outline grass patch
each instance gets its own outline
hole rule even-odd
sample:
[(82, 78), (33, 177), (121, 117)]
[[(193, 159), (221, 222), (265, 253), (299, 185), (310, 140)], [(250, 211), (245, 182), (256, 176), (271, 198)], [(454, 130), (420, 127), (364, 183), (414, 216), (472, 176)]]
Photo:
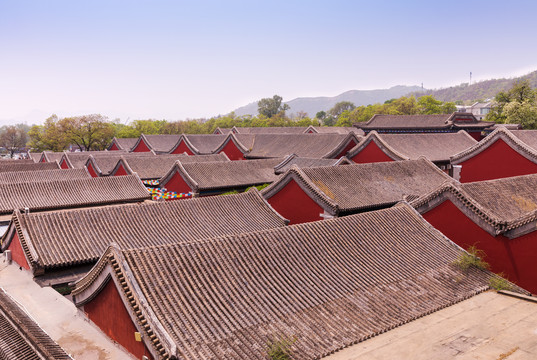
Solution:
[(265, 184), (264, 184), (256, 186), (252, 186), (246, 189), (246, 191), (250, 190), (251, 188), (255, 188), (260, 191), (269, 186), (271, 184), (269, 183)]
[(274, 337), (267, 342), (267, 355), (268, 359), (273, 360), (292, 360), (292, 353), (291, 349), (292, 345), (296, 342), (297, 339), (280, 336), (281, 337), (273, 336)]
[(508, 280), (504, 278), (504, 274), (502, 273), (500, 274), (496, 274), (489, 279), (489, 286), (496, 291), (505, 290), (509, 291), (512, 290), (512, 285)]
[(461, 252), (457, 259), (452, 263), (455, 265), (461, 269), (461, 270), (466, 271), (473, 267), (480, 269), (484, 269), (485, 270), (490, 268), (489, 264), (483, 260), (485, 253), (481, 250), (474, 246), (470, 246), (466, 252)]

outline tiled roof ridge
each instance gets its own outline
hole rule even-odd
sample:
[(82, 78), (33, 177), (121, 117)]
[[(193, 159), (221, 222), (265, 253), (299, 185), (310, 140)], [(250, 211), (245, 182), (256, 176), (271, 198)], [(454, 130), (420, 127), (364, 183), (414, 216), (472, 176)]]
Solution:
[(372, 116), (368, 121), (355, 123), (354, 126), (359, 128), (370, 125), (376, 118), (381, 116), (400, 117), (411, 117), (419, 115), (431, 117), (444, 117), (446, 118), (446, 122), (444, 123), (447, 123), (448, 119), (452, 117), (454, 113), (450, 114), (411, 114), (407, 115), (391, 114), (379, 114), (377, 113)]
[(395, 161), (400, 160), (409, 160), (410, 158), (406, 155), (401, 153), (396, 150), (390, 145), (380, 136), (376, 130), (373, 130), (368, 133), (364, 139), (348, 152), (348, 157), (351, 158), (358, 154), (362, 150), (373, 141), (373, 142), (383, 150), (387, 152), (387, 155)]
[(199, 185), (188, 173), (180, 160), (176, 160), (174, 164), (171, 168), (164, 176), (159, 179), (159, 184), (166, 184), (167, 182), (176, 172), (180, 174), (183, 178), (186, 183), (193, 189), (198, 189)]
[(295, 163), (285, 173), (281, 175), (279, 179), (261, 191), (261, 193), (265, 199), (270, 198), (284, 187), (289, 181), (294, 180), (304, 190), (312, 195), (323, 208), (330, 211), (332, 215), (336, 215), (339, 211), (339, 206), (318, 187)]
[(25, 229), (21, 224), (24, 220), (19, 209), (15, 209), (13, 213), (10, 225), (5, 233), (1, 239), (2, 249), (5, 250), (10, 246), (10, 242), (6, 242), (6, 240), (12, 239), (11, 233), (14, 231), (17, 233), (24, 255), (28, 264), (32, 269), (39, 268), (39, 256), (37, 252), (34, 247), (30, 237), (25, 230)]
[[(441, 304), (420, 313), (416, 313), (412, 317), (399, 320), (388, 326), (363, 336), (350, 343), (342, 344), (335, 349), (331, 349), (326, 353), (322, 353), (321, 357), (377, 335), (413, 320), (429, 314), (466, 299), (488, 289), (488, 285), (482, 285)], [(248, 235), (246, 234), (239, 234), (232, 236), (224, 236), (200, 242), (196, 242), (180, 244), (173, 244), (149, 247), (152, 249), (159, 249), (163, 252), (171, 252), (166, 250), (177, 248), (186, 249), (193, 247), (202, 247), (207, 244), (214, 244), (218, 242), (233, 242), (234, 238)], [(424, 277), (433, 277), (440, 276), (451, 268), (451, 264), (445, 264), (434, 269), (426, 269), (406, 278), (397, 280), (391, 279), (380, 285), (388, 288), (397, 284), (404, 283), (413, 279)], [(342, 219), (333, 219), (326, 222), (319, 222), (295, 225), (282, 229), (283, 232), (291, 232), (294, 228), (298, 234), (301, 228), (315, 228), (334, 221), (342, 221)], [(253, 238), (259, 238), (264, 243), (276, 242), (277, 238), (269, 236), (255, 236), (258, 234), (266, 234), (265, 230), (247, 234)], [(124, 249), (123, 253), (126, 258), (137, 258), (138, 254), (144, 253), (145, 249)], [(422, 218), (417, 212), (406, 204), (401, 204), (396, 206), (406, 208), (410, 215), (417, 218)], [(429, 224), (422, 220), (425, 228), (437, 235), (441, 234)], [(441, 238), (449, 246), (461, 250), (458, 246), (442, 235)], [(304, 310), (315, 308), (317, 304), (307, 304)], [(395, 212), (394, 208), (379, 211), (383, 212)], [(271, 321), (277, 324), (282, 318), (279, 317)], [(274, 234), (278, 234), (281, 230), (276, 230)], [(340, 294), (337, 298), (341, 298), (345, 296)], [(149, 288), (145, 291), (150, 294)], [(265, 323), (262, 319), (259, 324)], [(483, 272), (481, 269), (475, 271)], [(288, 315), (294, 313), (292, 312), (284, 315)]]
[(294, 153), (291, 154), (285, 157), (283, 161), (274, 167), (275, 172), (280, 169), (286, 166), (289, 162), (298, 157), (299, 156)]
[[(498, 235), (506, 231), (511, 222), (501, 220), (493, 215), (462, 188), (460, 183), (450, 182), (446, 182), (435, 190), (411, 202), (410, 205), (416, 209), (421, 207), (443, 194), (450, 195), (449, 199), (458, 201), (487, 224), (493, 227), (496, 235)], [(534, 219), (537, 215), (537, 211), (533, 215)], [(522, 219), (518, 219), (514, 222), (518, 222)], [(521, 218), (526, 218), (526, 215)]]
[[(325, 192), (320, 189), (310, 177), (307, 173), (315, 173), (316, 169), (322, 170), (326, 167), (311, 167), (303, 169), (300, 168), (294, 163), (287, 171), (280, 176), (281, 177), (262, 191), (263, 196), (267, 199), (273, 196), (292, 180), (296, 181), (299, 186), (307, 193), (324, 209), (332, 215), (337, 215), (342, 210), (340, 204), (330, 198)], [(447, 181), (452, 181), (452, 178), (440, 169), (424, 156), (420, 156), (417, 160), (405, 160), (401, 162), (373, 163), (359, 164), (352, 165), (366, 168), (380, 166), (392, 166), (399, 167), (403, 162), (422, 163)], [(345, 211), (352, 211), (360, 209), (366, 209), (372, 207), (385, 206), (393, 204), (393, 200), (385, 203), (376, 203), (372, 205), (365, 206), (361, 205), (351, 208), (344, 208)], [(349, 169), (344, 169), (334, 168), (333, 172), (341, 172), (352, 171)]]
[[(175, 168), (183, 177), (187, 183), (195, 193), (206, 190), (213, 189), (222, 189), (228, 187), (245, 186), (243, 187), (252, 186), (273, 182), (276, 178), (273, 169), (274, 165), (280, 162), (282, 158), (271, 158), (267, 159), (259, 159), (244, 161), (232, 161), (224, 162), (220, 161), (204, 162), (181, 162), (181, 166)], [(217, 172), (221, 175), (215, 180), (213, 174)]]
[[(231, 141), (235, 144), (240, 151), (244, 154), (248, 153), (251, 149), (245, 147), (242, 143), (237, 137), (235, 133), (231, 131), (227, 135), (220, 145), (217, 146), (213, 151), (213, 153), (218, 153), (223, 150), (224, 147)], [(253, 134), (254, 138), (255, 140), (255, 134), (254, 136)]]
[[(139, 329), (143, 329), (143, 337), (148, 339), (148, 343), (152, 344), (153, 350), (160, 357), (165, 359), (169, 358), (173, 358), (177, 350), (175, 344), (149, 306), (145, 297), (125, 258), (122, 250), (117, 244), (113, 243), (105, 250), (95, 266), (87, 274), (72, 285), (73, 290), (72, 292), (73, 298), (87, 290), (99, 277), (109, 265), (111, 272), (111, 276), (115, 276), (120, 289), (118, 290), (125, 301), (125, 304), (136, 318)], [(168, 349), (161, 341), (161, 338), (167, 340)], [(141, 308), (149, 314), (147, 318)], [(91, 300), (91, 296), (90, 298), (85, 301)]]
[[(52, 359), (74, 359), (69, 355), (54, 341), (23, 307), (2, 288), (0, 288), (0, 312), (9, 324), (15, 329), (17, 329), (17, 334), (26, 341), (31, 349), (26, 349), (38, 353), (40, 358)], [(30, 355), (29, 354), (16, 354), (19, 356)]]
[[(356, 144), (359, 144), (361, 139), (353, 132), (349, 132), (341, 141), (338, 145), (336, 145), (333, 149), (323, 156), (321, 157), (324, 158), (333, 158), (339, 154), (347, 145), (350, 141), (354, 140)], [(322, 134), (318, 133), (317, 136), (321, 135), (332, 135), (330, 134)]]
[(183, 141), (189, 149), (195, 154), (199, 154), (200, 153), (198, 149), (189, 141), (184, 133), (182, 133), (179, 138), (175, 144), (168, 152), (168, 153), (172, 154), (181, 144)]
[(509, 130), (504, 127), (498, 127), (497, 129), (473, 146), (457, 154), (453, 155), (450, 159), (451, 163), (455, 165), (465, 161), (469, 158), (474, 156), (485, 150), (499, 139), (504, 140), (508, 145), (512, 145), (516, 148), (519, 149), (523, 156), (527, 158), (532, 162), (537, 163), (537, 150), (531, 147), (518, 138)]
[(85, 168), (88, 169), (88, 165), (91, 164), (93, 168), (96, 172), (98, 176), (103, 176), (103, 172), (102, 171), (95, 160), (95, 158), (90, 154), (87, 159), (85, 164)]
[[(26, 183), (39, 182), (54, 181), (55, 175), (66, 180), (77, 178), (90, 178), (90, 175), (87, 169), (59, 169), (42, 170), (38, 171), (22, 171), (0, 172), (0, 183), (12, 184), (15, 183)], [(9, 177), (17, 179), (11, 179), (7, 181)], [(80, 176), (83, 174), (88, 176)]]
[[(295, 229), (306, 228), (319, 225), (318, 223), (326, 224), (340, 221), (347, 217), (337, 217), (317, 222), (309, 222), (289, 225), (284, 227), (263, 229), (245, 233), (240, 233), (196, 240), (187, 241), (179, 243), (171, 243), (146, 246), (142, 248), (121, 248), (116, 245), (116, 249), (123, 253), (141, 252), (145, 249), (161, 249), (182, 248), (186, 248), (194, 246), (201, 246), (217, 242), (232, 241), (234, 238), (246, 235), (264, 235), (264, 234), (283, 231), (283, 232), (292, 231), (291, 229)], [(374, 213), (390, 212), (396, 209), (401, 209), (408, 210), (414, 218), (422, 219), (422, 217), (413, 206), (406, 201), (402, 200), (390, 208), (386, 208), (374, 211)], [(425, 220), (423, 222), (426, 228), (430, 231), (440, 236), (446, 243), (455, 248), (464, 251), (464, 249), (455, 243)], [(366, 214), (371, 214), (372, 212), (367, 213), (355, 214), (350, 216), (360, 216)], [(83, 278), (78, 281), (82, 282)]]
[(139, 143), (143, 141), (150, 150), (154, 150), (149, 142), (146, 137), (144, 133), (142, 133), (139, 137), (137, 141), (129, 151), (133, 151), (131, 150), (134, 149), (139, 145)]
[[(71, 190), (73, 189), (72, 184), (77, 184), (83, 186), (92, 183), (98, 184), (103, 183), (112, 186), (128, 182), (132, 179), (140, 185), (139, 189), (128, 189), (135, 191), (146, 189), (139, 177), (135, 173), (131, 175), (119, 177), (101, 177), (93, 178), (57, 180), (49, 180), (30, 182), (18, 184), (12, 184), (16, 186), (25, 185), (23, 190), (37, 191), (41, 186), (48, 185), (55, 185), (58, 189), (62, 189), (62, 185)], [(32, 206), (25, 204), (19, 206), (26, 205), (35, 211), (40, 211), (56, 209), (65, 209), (71, 207), (75, 207), (94, 206), (121, 202), (142, 201), (139, 193), (135, 198), (132, 193), (128, 196), (111, 199), (95, 198), (90, 201), (67, 204), (60, 202), (44, 204), (42, 198), (38, 200), (39, 204)], [(9, 188), (10, 190), (11, 184), (0, 184), (0, 189)], [(7, 207), (13, 202), (13, 198), (10, 198)], [(147, 191), (147, 198), (149, 199), (150, 195)], [(2, 211), (6, 213), (6, 208)], [(13, 210), (9, 210), (10, 214)], [(36, 201), (34, 198), (32, 201)]]

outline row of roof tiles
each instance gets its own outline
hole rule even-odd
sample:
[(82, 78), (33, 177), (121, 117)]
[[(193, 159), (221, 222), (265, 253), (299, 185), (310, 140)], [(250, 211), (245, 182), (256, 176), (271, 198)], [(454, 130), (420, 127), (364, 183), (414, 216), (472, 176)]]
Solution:
[(330, 220), (225, 236), (211, 239), (135, 249), (129, 249), (113, 246), (106, 251), (92, 271), (78, 281), (72, 294), (77, 306), (84, 307), (93, 301), (99, 301), (98, 291), (111, 277), (130, 314), (135, 318), (143, 340), (155, 358), (202, 359), (266, 359), (266, 344), (273, 337), (293, 339), (293, 359), (319, 358), (472, 296), (488, 288), (489, 273), (474, 267), (465, 272), (452, 264), (462, 250), (430, 226), (409, 205), (400, 205), (393, 208)]

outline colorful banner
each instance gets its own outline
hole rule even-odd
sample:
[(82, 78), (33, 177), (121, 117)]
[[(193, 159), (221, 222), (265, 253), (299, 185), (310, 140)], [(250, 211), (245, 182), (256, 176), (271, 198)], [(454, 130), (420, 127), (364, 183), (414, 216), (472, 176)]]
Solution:
[(142, 180), (142, 183), (147, 186), (158, 186), (159, 184), (159, 180)]
[(170, 200), (175, 199), (188, 198), (192, 197), (192, 193), (183, 193), (171, 192), (167, 192), (165, 188), (148, 188), (148, 190), (152, 195), (152, 199), (155, 200)]

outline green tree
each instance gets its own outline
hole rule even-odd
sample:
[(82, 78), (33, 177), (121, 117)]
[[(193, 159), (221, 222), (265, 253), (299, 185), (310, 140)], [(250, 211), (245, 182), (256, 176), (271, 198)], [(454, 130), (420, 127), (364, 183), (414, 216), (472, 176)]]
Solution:
[[(537, 93), (531, 86), (528, 80), (515, 82), (511, 88), (507, 92), (502, 91), (498, 92), (491, 110), (487, 115), (485, 120), (492, 121), (499, 123), (520, 123), (527, 129), (535, 128), (532, 118), (532, 114), (537, 103)], [(528, 119), (524, 118), (524, 114), (530, 117)]]
[(280, 95), (275, 95), (271, 98), (265, 98), (261, 99), (258, 103), (258, 110), (259, 114), (266, 116), (268, 119), (282, 112), (285, 116), (285, 111), (290, 109), (289, 105), (281, 103), (283, 99)]
[(14, 154), (20, 150), (20, 149), (25, 147), (28, 139), (27, 133), (29, 129), (27, 125), (21, 124), (16, 124), (18, 125), (5, 126), (0, 129), (0, 146), (6, 148), (12, 158)]
[(521, 124), (524, 129), (537, 129), (537, 105), (529, 101), (520, 102), (516, 101), (512, 101), (505, 105), (503, 109), (503, 113), (506, 118), (506, 123), (513, 124)]
[(342, 101), (337, 103), (327, 112), (333, 117), (338, 118), (342, 113), (346, 111), (350, 111), (354, 110), (355, 106), (352, 102), (348, 101)]
[(418, 104), (416, 99), (414, 96), (406, 97), (404, 96), (399, 98), (390, 100), (389, 102), (385, 102), (385, 108), (391, 110), (387, 111), (392, 114), (407, 115), (411, 115), (418, 114), (419, 110)]
[(46, 150), (55, 151), (62, 151), (66, 149), (69, 144), (68, 140), (58, 127), (57, 123), (60, 119), (54, 114), (45, 120), (44, 125), (35, 125), (31, 127), (28, 134), (30, 138), (29, 146), (35, 151), (42, 151)]
[(320, 120), (322, 121), (326, 118), (327, 114), (325, 111), (320, 111), (316, 113), (315, 118)]
[(351, 111), (349, 110), (345, 110), (340, 114), (336, 123), (335, 126), (344, 127), (352, 127), (353, 123), (353, 122), (351, 119)]
[(91, 114), (82, 116), (63, 118), (57, 122), (57, 126), (64, 135), (66, 140), (75, 144), (82, 149), (87, 151), (96, 150), (104, 150), (108, 146), (114, 135), (114, 127), (108, 122), (106, 117), (98, 114)]

